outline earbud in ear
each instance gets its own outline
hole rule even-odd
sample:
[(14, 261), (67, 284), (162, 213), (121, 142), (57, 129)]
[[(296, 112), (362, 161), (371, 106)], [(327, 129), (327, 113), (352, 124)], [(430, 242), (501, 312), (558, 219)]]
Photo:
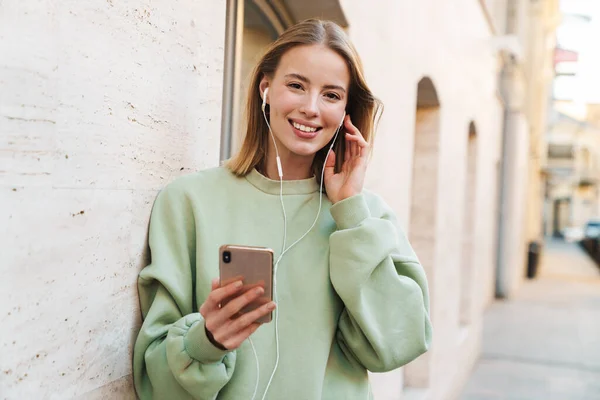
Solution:
[(267, 95), (269, 90), (270, 89), (266, 88), (263, 93), (262, 109), (264, 113), (264, 111), (266, 106)]

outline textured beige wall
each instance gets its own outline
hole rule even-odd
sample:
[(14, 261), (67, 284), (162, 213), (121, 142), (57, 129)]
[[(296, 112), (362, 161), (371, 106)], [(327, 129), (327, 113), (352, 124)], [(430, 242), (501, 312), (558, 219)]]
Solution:
[(200, 1), (60, 1), (6, 0), (0, 3), (0, 223), (2, 230), (0, 257), (0, 350), (0, 399), (132, 398), (130, 357), (139, 319), (136, 277), (144, 263), (145, 241), (149, 213), (157, 190), (178, 175), (218, 164), (220, 126), (225, 9), (224, 2)]

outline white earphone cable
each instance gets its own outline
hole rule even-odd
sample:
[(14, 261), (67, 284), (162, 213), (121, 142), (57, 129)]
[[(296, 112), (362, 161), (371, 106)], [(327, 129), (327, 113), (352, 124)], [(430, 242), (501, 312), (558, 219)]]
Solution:
[[(283, 173), (276, 141), (265, 112), (266, 100), (268, 89), (266, 89), (263, 96), (262, 112), (270, 133), (275, 148), (278, 172), (280, 180), (280, 198), (284, 219), (284, 233), (282, 251), (274, 264), (273, 279), (273, 294), (275, 303), (278, 304), (277, 293), (277, 273), (280, 261), (286, 253), (309, 234), (317, 223), (322, 206), (324, 172), (327, 161), (343, 123), (343, 118), (338, 128), (324, 160), (320, 183), (318, 212), (310, 228), (298, 239), (286, 248), (287, 236), (287, 217), (283, 197)], [(279, 334), (278, 326), (279, 306), (274, 310), (275, 316), (276, 359), (274, 367), (269, 379), (263, 395), (262, 400), (265, 400), (267, 394), (278, 367), (280, 357)], [(258, 357), (252, 341), (250, 341), (255, 357), (257, 368), (257, 376), (254, 393), (251, 400), (254, 400), (256, 395), (260, 377)]]
[(255, 347), (251, 338), (248, 338), (251, 345), (252, 349), (255, 359), (256, 364), (257, 374), (254, 390), (252, 397), (253, 400), (254, 400), (258, 390), (258, 386), (260, 378), (260, 368), (257, 353)]
[[(318, 220), (322, 206), (323, 181), (325, 165), (339, 132), (339, 127), (324, 161), (321, 177), (319, 197), (319, 205), (318, 212), (310, 228), (298, 239), (283, 251), (278, 258), (275, 264), (273, 277), (274, 299), (277, 304), (277, 274), (279, 263), (285, 254), (293, 247), (308, 235), (312, 231)], [(269, 389), (278, 367), (280, 355), (279, 348), (279, 337), (278, 324), (279, 306), (275, 311), (275, 325), (276, 347), (276, 361), (263, 395), (262, 400), (265, 400), (268, 390)], [(281, 193), (281, 199), (283, 205), (283, 197)], [(284, 239), (286, 235), (284, 232)]]

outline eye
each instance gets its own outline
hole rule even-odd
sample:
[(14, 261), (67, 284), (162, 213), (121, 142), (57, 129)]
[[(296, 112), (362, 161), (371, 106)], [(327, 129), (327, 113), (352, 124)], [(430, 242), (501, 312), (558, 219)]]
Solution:
[(297, 90), (301, 90), (302, 88), (302, 86), (298, 83), (293, 82), (286, 85), (289, 87)]
[(326, 97), (331, 100), (340, 100), (341, 98), (338, 94), (333, 92), (330, 92), (325, 94)]

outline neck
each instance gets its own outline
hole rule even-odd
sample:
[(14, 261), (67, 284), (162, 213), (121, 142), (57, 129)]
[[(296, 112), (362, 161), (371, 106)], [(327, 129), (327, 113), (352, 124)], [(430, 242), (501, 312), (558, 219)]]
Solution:
[[(292, 154), (288, 151), (280, 151), (280, 157), (283, 173), (283, 180), (296, 180), (307, 179), (313, 177), (312, 165), (314, 156), (307, 157), (299, 156)], [(266, 161), (265, 169), (265, 173), (268, 178), (275, 180), (280, 180), (277, 167), (276, 154), (274, 149), (269, 149)]]

